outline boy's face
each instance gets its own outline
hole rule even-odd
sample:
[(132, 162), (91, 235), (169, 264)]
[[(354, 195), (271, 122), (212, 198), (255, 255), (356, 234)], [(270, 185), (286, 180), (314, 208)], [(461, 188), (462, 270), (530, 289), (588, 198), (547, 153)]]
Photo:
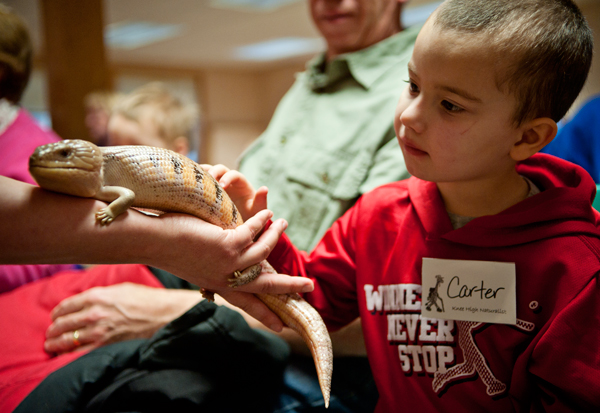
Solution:
[(425, 180), (437, 182), (472, 182), (492, 179), (514, 170), (515, 164), (510, 155), (510, 150), (521, 138), (520, 130), (512, 124), (512, 116), (517, 103), (513, 96), (500, 91), (496, 84), (496, 75), (501, 68), (485, 49), (485, 42), (474, 41), (473, 37), (434, 27), (430, 18), (419, 34), (409, 66), (409, 84), (402, 94), (396, 109), (394, 123), (396, 132), (409, 172), (413, 175)]
[(113, 146), (130, 145), (143, 145), (157, 147), (167, 148), (167, 143), (159, 135), (157, 126), (152, 121), (151, 116), (142, 116), (139, 122), (134, 121), (116, 113), (110, 117), (108, 125), (108, 143)]

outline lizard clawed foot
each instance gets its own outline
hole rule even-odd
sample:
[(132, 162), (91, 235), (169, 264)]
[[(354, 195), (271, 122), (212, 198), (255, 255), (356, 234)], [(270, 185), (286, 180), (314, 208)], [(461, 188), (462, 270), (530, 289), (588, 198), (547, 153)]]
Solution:
[(242, 271), (237, 271), (233, 273), (234, 277), (229, 279), (228, 279), (230, 287), (235, 288), (247, 284), (255, 279), (261, 274), (262, 270), (262, 264), (257, 264), (249, 267)]
[(112, 213), (108, 208), (103, 208), (96, 213), (96, 220), (102, 225), (107, 225), (112, 222), (115, 218), (115, 217)]

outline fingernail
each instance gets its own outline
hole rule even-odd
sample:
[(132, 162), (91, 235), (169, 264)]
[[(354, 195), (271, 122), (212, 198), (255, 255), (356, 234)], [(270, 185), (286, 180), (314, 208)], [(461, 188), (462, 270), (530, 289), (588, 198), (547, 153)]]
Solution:
[(282, 325), (280, 324), (273, 324), (269, 327), (274, 331), (277, 332), (281, 332), (282, 330)]
[(308, 293), (306, 292), (312, 292), (314, 289), (314, 285), (309, 284), (307, 285), (302, 288), (302, 292)]

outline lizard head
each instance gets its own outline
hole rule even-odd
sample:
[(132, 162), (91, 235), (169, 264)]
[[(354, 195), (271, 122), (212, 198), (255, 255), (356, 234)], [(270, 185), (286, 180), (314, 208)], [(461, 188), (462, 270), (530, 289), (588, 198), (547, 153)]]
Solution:
[(98, 191), (101, 186), (102, 154), (100, 149), (95, 145), (89, 142), (81, 140), (66, 140), (41, 146), (36, 149), (29, 159), (29, 171), (40, 187), (57, 192), (84, 197), (91, 197)]

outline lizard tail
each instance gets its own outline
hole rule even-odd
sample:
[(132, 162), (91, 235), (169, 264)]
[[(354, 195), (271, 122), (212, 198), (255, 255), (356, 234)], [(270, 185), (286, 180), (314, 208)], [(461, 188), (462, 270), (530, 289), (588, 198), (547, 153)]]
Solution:
[[(256, 294), (258, 298), (262, 301), (275, 313), (280, 317), (283, 322), (295, 331), (301, 336), (308, 346), (314, 359), (320, 386), (324, 399), (326, 409), (329, 404), (331, 385), (331, 379), (333, 367), (332, 346), (330, 337), (321, 317), (316, 310), (305, 301), (297, 294), (286, 294), (276, 295)], [(311, 333), (310, 338), (307, 332)]]

